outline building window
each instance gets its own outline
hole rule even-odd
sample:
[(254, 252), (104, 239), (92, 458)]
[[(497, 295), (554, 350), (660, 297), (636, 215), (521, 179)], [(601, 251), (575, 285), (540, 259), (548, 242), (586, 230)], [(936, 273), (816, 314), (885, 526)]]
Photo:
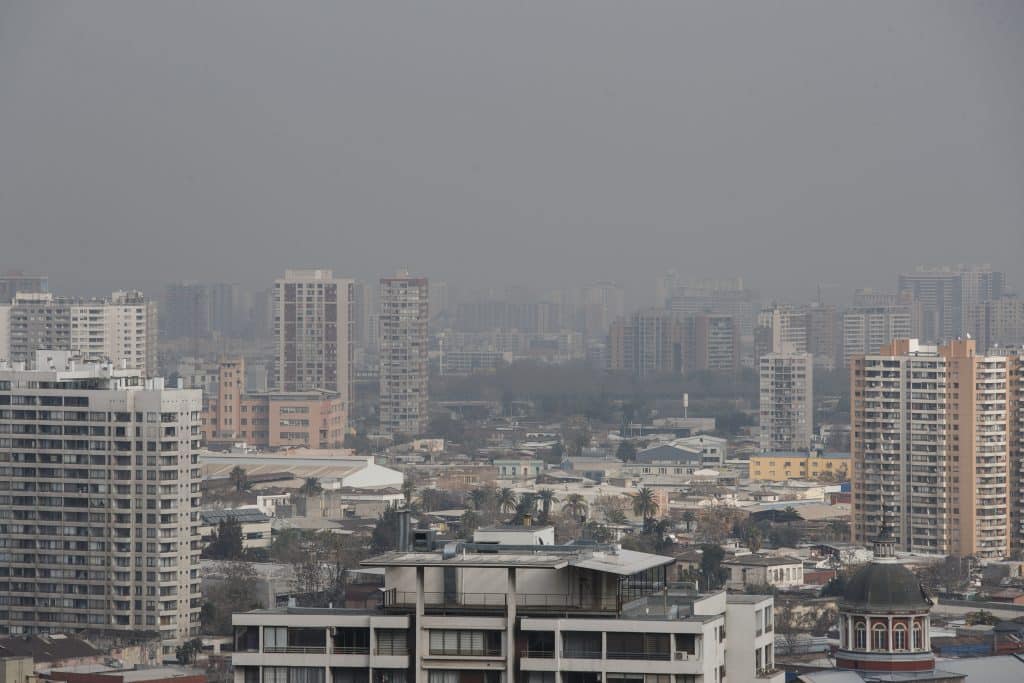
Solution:
[(924, 649), (923, 640), (923, 630), (920, 623), (914, 623), (913, 628), (913, 648), (916, 650), (920, 650)]
[(882, 624), (875, 624), (872, 628), (872, 650), (887, 650), (888, 648), (886, 627)]
[(867, 646), (866, 629), (864, 623), (858, 622), (855, 627), (854, 649), (865, 650)]
[(907, 650), (907, 641), (906, 626), (902, 624), (898, 624), (894, 626), (892, 635), (893, 641), (893, 650)]

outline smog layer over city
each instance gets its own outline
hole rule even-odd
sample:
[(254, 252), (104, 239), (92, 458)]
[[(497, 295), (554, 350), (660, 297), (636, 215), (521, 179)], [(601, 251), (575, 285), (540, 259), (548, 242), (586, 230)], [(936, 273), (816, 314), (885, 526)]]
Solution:
[(1020, 682), (1024, 677), (1024, 3), (1017, 1), (439, 2), (0, 0), (0, 683), (697, 683)]

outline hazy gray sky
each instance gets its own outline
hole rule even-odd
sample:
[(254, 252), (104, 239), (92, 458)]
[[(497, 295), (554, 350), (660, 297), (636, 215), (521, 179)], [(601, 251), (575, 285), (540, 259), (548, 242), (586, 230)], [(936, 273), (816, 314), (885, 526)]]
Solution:
[(58, 286), (148, 283), (183, 278), (266, 284), (287, 267), (327, 266), (342, 274), (371, 279), (401, 266), (451, 282), (559, 284), (614, 278), (647, 296), (657, 273), (671, 267), (696, 277), (741, 273), (765, 293), (811, 294), (817, 282), (894, 287), (896, 272), (920, 262), (990, 262), (1007, 270), (1013, 285), (1024, 283), (1024, 2), (911, 2), (389, 2), (125, 1), (49, 2), (0, 0), (0, 266), (50, 273)]

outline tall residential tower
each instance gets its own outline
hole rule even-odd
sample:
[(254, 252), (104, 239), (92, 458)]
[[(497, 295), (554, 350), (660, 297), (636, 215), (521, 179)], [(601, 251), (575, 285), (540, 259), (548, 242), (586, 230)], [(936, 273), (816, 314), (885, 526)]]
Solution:
[(380, 342), (380, 427), (383, 432), (389, 434), (419, 435), (426, 431), (428, 420), (429, 287), (427, 278), (411, 277), (406, 273), (400, 273), (393, 277), (382, 278), (380, 282), (379, 336)]
[(164, 388), (161, 378), (146, 379), (139, 370), (73, 362), (68, 351), (39, 351), (28, 368), (0, 362), (0, 596), (0, 634), (9, 635), (72, 631), (119, 632), (158, 631), (165, 656), (173, 656), (175, 646), (198, 634), (200, 609), (198, 507), (201, 391)]

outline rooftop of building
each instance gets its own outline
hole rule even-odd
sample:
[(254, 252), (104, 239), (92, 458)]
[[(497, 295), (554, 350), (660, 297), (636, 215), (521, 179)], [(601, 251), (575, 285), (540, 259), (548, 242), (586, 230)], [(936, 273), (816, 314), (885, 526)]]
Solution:
[(630, 576), (646, 570), (675, 563), (675, 559), (671, 557), (622, 549), (615, 546), (522, 546), (502, 545), (496, 550), (493, 544), (459, 544), (443, 551), (429, 552), (392, 551), (363, 561), (362, 566), (405, 567), (429, 566), (436, 567), (519, 568), (537, 568), (560, 569), (571, 566), (624, 576)]
[(102, 651), (98, 649), (86, 640), (60, 634), (53, 635), (36, 635), (11, 637), (0, 640), (0, 657), (10, 657), (25, 656), (32, 657), (35, 662), (49, 662), (72, 658), (102, 655)]
[(768, 451), (770, 452), (755, 453), (751, 457), (766, 458), (813, 458), (836, 459), (850, 459), (849, 453), (839, 452), (798, 451)]
[(802, 564), (802, 560), (788, 556), (771, 556), (751, 553), (736, 555), (730, 559), (723, 560), (722, 564), (730, 564), (752, 566), (777, 566), (797, 564)]
[(218, 524), (229, 519), (235, 520), (241, 523), (257, 523), (270, 522), (270, 517), (259, 510), (254, 508), (241, 508), (239, 509), (223, 509), (205, 510), (200, 512), (203, 521), (209, 524)]

